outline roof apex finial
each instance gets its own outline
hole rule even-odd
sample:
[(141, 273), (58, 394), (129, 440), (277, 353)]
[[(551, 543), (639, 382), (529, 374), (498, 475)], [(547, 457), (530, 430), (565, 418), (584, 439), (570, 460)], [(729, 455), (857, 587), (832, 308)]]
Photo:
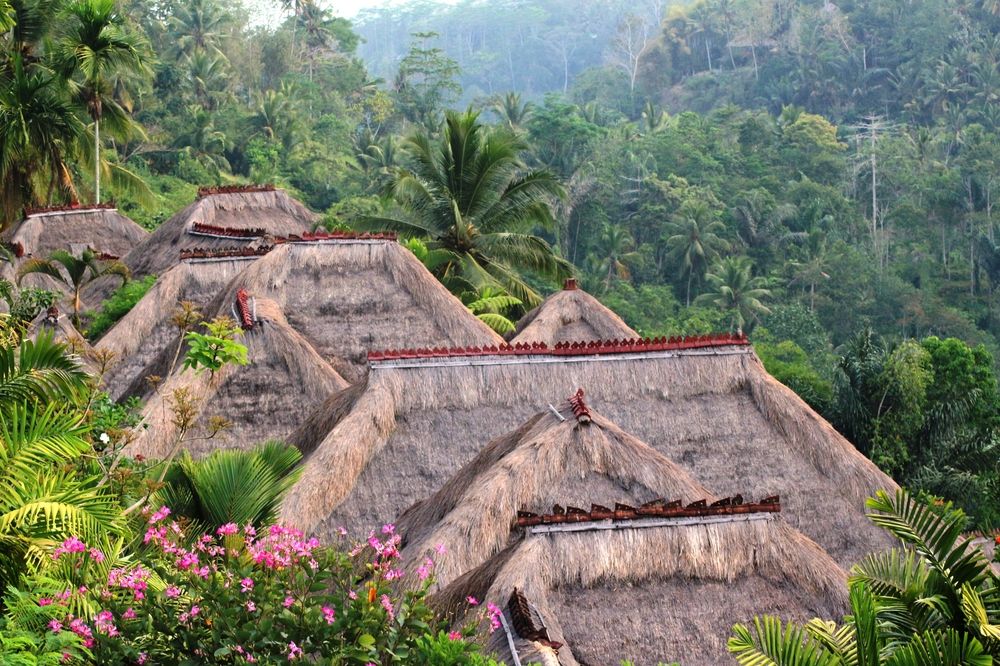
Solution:
[(576, 278), (571, 277), (564, 280), (563, 290), (577, 290), (578, 286)]

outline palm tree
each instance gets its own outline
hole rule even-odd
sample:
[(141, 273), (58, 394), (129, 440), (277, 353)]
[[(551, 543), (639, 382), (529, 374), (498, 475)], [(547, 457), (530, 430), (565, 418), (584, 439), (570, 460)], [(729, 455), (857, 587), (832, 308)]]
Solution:
[(631, 276), (626, 262), (637, 257), (637, 253), (633, 251), (634, 242), (628, 230), (621, 226), (607, 223), (603, 227), (599, 241), (600, 252), (603, 258), (600, 264), (600, 271), (604, 278), (604, 292), (610, 289), (613, 278), (627, 279)]
[(507, 128), (513, 131), (518, 131), (524, 128), (534, 111), (534, 105), (530, 102), (522, 103), (520, 93), (509, 92), (503, 96), (496, 96), (490, 104), (490, 109)]
[(95, 204), (100, 202), (100, 179), (101, 175), (100, 140), (101, 120), (108, 112), (120, 128), (127, 128), (131, 123), (127, 112), (114, 97), (115, 80), (151, 75), (143, 38), (129, 29), (125, 15), (118, 10), (115, 0), (77, 0), (68, 6), (59, 43), (61, 55), (67, 73), (79, 73), (83, 80), (78, 85), (78, 92), (94, 124)]
[(224, 133), (216, 129), (212, 114), (198, 105), (190, 105), (187, 109), (186, 131), (182, 132), (175, 138), (174, 145), (180, 152), (184, 152), (210, 171), (218, 181), (221, 171), (230, 169), (230, 165), (224, 153), (230, 143)]
[(232, 19), (223, 6), (215, 0), (185, 0), (174, 5), (172, 14), (168, 19), (169, 30), (178, 53), (187, 56), (193, 55), (197, 51), (206, 51), (218, 56), (225, 57), (219, 46)]
[(66, 159), (84, 130), (72, 105), (59, 89), (58, 79), (43, 69), (26, 67), (20, 52), (11, 56), (9, 76), (0, 89), (0, 199), (3, 213), (0, 229), (20, 218), (23, 206), (49, 202), (55, 189), (73, 194), (72, 175)]
[(686, 303), (689, 307), (691, 303), (691, 283), (695, 274), (701, 276), (707, 268), (709, 262), (717, 258), (720, 250), (724, 249), (729, 245), (716, 234), (725, 227), (714, 215), (708, 205), (700, 201), (688, 201), (682, 205), (679, 212), (673, 217), (672, 224), (673, 234), (666, 240), (674, 259), (680, 261), (682, 274), (687, 276)]
[(520, 300), (492, 287), (485, 287), (480, 291), (463, 294), (463, 301), (468, 309), (484, 323), (500, 335), (506, 335), (513, 332), (516, 327), (510, 316), (511, 311), (522, 305)]
[(525, 280), (525, 272), (552, 279), (562, 279), (572, 274), (572, 266), (554, 253), (548, 242), (529, 232), (534, 226), (551, 229), (554, 224), (549, 202), (564, 195), (562, 185), (549, 172), (526, 169), (518, 154), (526, 147), (523, 141), (507, 129), (485, 127), (478, 122), (478, 114), (470, 110), (464, 113), (447, 112), (440, 142), (435, 143), (423, 132), (411, 137), (405, 147), (411, 159), (411, 168), (398, 170), (389, 190), (401, 212), (401, 217), (368, 217), (361, 223), (365, 228), (394, 230), (410, 236), (426, 236), (429, 249), (446, 251), (450, 258), (435, 269), (437, 277), (463, 291), (477, 291), (487, 286), (500, 287), (530, 307), (540, 303), (541, 298)]
[(195, 460), (185, 451), (181, 459), (167, 471), (164, 480), (166, 484), (151, 500), (156, 504), (169, 507), (173, 514), (186, 517), (202, 529), (214, 532), (219, 526), (229, 523), (243, 525), (266, 526), (274, 523), (283, 497), (300, 476), (301, 468), (296, 467), (302, 454), (295, 448), (279, 442), (268, 442), (250, 451), (232, 450), (220, 450), (203, 459)]
[(29, 259), (22, 264), (17, 273), (18, 285), (27, 274), (38, 273), (48, 275), (67, 285), (72, 290), (74, 312), (73, 317), (74, 325), (79, 327), (81, 303), (80, 294), (84, 286), (104, 275), (114, 275), (120, 277), (123, 284), (128, 281), (130, 274), (128, 267), (120, 261), (102, 261), (94, 251), (86, 249), (79, 258), (64, 250), (53, 251), (47, 259)]
[(784, 666), (904, 666), (962, 664), (987, 666), (1000, 654), (1000, 627), (996, 623), (1000, 610), (998, 580), (981, 550), (970, 546), (962, 535), (967, 520), (962, 510), (932, 508), (913, 499), (901, 489), (892, 496), (881, 490), (868, 503), (870, 520), (900, 540), (904, 547), (870, 555), (853, 568), (849, 581), (851, 612), (843, 625), (815, 618), (802, 626), (772, 617), (756, 618), (752, 628), (736, 624), (728, 647), (740, 664)]
[(217, 108), (220, 102), (224, 97), (229, 84), (229, 61), (222, 55), (207, 51), (197, 50), (185, 58), (186, 76), (183, 85), (190, 97), (204, 109), (209, 110)]
[(87, 428), (78, 412), (66, 408), (78, 403), (89, 378), (78, 360), (64, 344), (55, 342), (50, 334), (44, 334), (34, 341), (25, 340), (19, 346), (0, 349), (0, 515), (0, 586), (5, 590), (27, 570), (39, 570), (52, 560), (47, 555), (58, 541), (73, 534), (87, 540), (119, 531), (119, 512), (115, 496), (97, 486), (96, 480), (80, 478), (71, 468), (71, 463), (92, 449), (86, 439)]
[(770, 291), (762, 287), (764, 280), (760, 277), (752, 277), (752, 269), (749, 259), (745, 257), (727, 257), (715, 265), (706, 278), (713, 288), (712, 292), (703, 294), (696, 299), (695, 304), (712, 304), (730, 315), (730, 330), (742, 335), (744, 326), (756, 322), (760, 315), (770, 313), (769, 309), (763, 304), (762, 299), (770, 296)]

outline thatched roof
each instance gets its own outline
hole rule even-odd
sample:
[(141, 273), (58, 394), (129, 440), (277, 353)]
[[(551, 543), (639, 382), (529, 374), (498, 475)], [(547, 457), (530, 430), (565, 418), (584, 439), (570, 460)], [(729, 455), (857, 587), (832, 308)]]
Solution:
[[(178, 363), (153, 394), (148, 395), (142, 418), (149, 427), (139, 431), (128, 452), (161, 459), (171, 454), (179, 432), (171, 409), (176, 390), (185, 390), (196, 403), (197, 426), (186, 437), (189, 441), (186, 446), (195, 456), (220, 448), (245, 448), (268, 439), (279, 439), (296, 427), (302, 416), (302, 406), (305, 401), (322, 401), (332, 394), (347, 388), (347, 384), (288, 323), (278, 305), (269, 299), (241, 294), (242, 307), (235, 301), (225, 303), (214, 315), (237, 313), (236, 321), (245, 321), (241, 343), (247, 346), (249, 363), (245, 366), (227, 365), (213, 377), (206, 371), (197, 374)], [(222, 417), (232, 424), (223, 434), (212, 440), (199, 439), (207, 434), (211, 417)]]
[(91, 372), (95, 371), (92, 348), (71, 322), (69, 316), (64, 313), (57, 307), (51, 307), (38, 315), (28, 328), (28, 336), (32, 339), (36, 339), (44, 332), (50, 332), (55, 340), (66, 344), (69, 349), (80, 358), (84, 366)]
[(468, 607), (467, 596), (502, 607), (504, 627), (491, 634), (488, 648), (509, 664), (513, 664), (511, 644), (522, 664), (539, 663), (566, 666), (585, 664), (616, 664), (625, 658), (643, 666), (677, 661), (686, 665), (705, 666), (732, 662), (725, 645), (735, 622), (746, 622), (759, 613), (803, 621), (815, 617), (840, 620), (847, 607), (846, 574), (820, 547), (794, 529), (776, 514), (750, 514), (727, 522), (663, 521), (656, 525), (619, 521), (616, 528), (528, 534), (478, 568), (460, 578), (434, 597), (435, 604), (461, 618), (479, 611)]
[(367, 351), (388, 347), (432, 345), (477, 345), (502, 344), (502, 339), (474, 316), (428, 272), (410, 251), (391, 239), (348, 236), (312, 242), (289, 242), (279, 245), (252, 264), (227, 287), (224, 299), (232, 299), (239, 288), (277, 302), (292, 325), (349, 381), (357, 381), (367, 370)]
[(311, 530), (331, 532), (342, 524), (357, 534), (372, 525), (394, 520), (403, 510), (437, 490), (490, 441), (583, 386), (598, 410), (681, 466), (715, 495), (765, 496), (778, 488), (789, 498), (785, 511), (790, 523), (818, 542), (840, 562), (851, 564), (870, 551), (892, 542), (866, 519), (864, 502), (876, 489), (893, 489), (897, 486), (797, 396), (767, 374), (748, 344), (722, 341), (672, 345), (614, 345), (498, 353), (412, 353), (374, 354), (366, 384), (322, 405), (290, 438), (308, 454), (303, 475), (284, 503), (283, 518)]
[(28, 215), (24, 220), (6, 233), (3, 239), (6, 243), (19, 245), (24, 256), (45, 257), (55, 250), (66, 250), (76, 255), (89, 248), (97, 252), (120, 257), (125, 255), (149, 236), (148, 232), (114, 208), (102, 207), (37, 212)]
[(130, 392), (141, 393), (147, 389), (144, 383), (147, 367), (168, 347), (175, 348), (178, 342), (178, 330), (172, 321), (181, 301), (188, 301), (197, 306), (203, 314), (208, 315), (207, 308), (220, 291), (255, 258), (246, 259), (235, 258), (219, 259), (185, 260), (165, 271), (137, 304), (96, 342), (95, 349), (114, 354), (113, 361), (104, 378), (106, 388), (113, 399), (119, 399)]
[(160, 274), (178, 262), (180, 250), (199, 248), (213, 250), (238, 247), (268, 245), (267, 236), (283, 236), (308, 232), (317, 222), (315, 214), (280, 190), (267, 191), (247, 191), (205, 195), (159, 226), (147, 240), (123, 258), (135, 275)]
[(516, 343), (544, 342), (550, 346), (560, 342), (618, 339), (630, 339), (640, 337), (620, 317), (589, 294), (578, 288), (575, 279), (567, 279), (563, 290), (555, 293), (546, 298), (543, 303), (519, 320), (511, 342)]
[[(587, 508), (594, 502), (638, 506), (656, 498), (715, 499), (707, 489), (662, 454), (591, 409), (577, 417), (570, 402), (563, 402), (558, 410), (549, 408), (535, 415), (518, 428), (493, 440), (435, 493), (410, 507), (397, 521), (397, 530), (404, 538), (403, 558), (411, 570), (428, 556), (440, 560), (434, 570), (437, 583), (444, 585), (481, 564), (507, 546), (517, 511), (548, 512), (555, 503)], [(445, 546), (448, 554), (440, 559), (434, 554), (439, 543)]]

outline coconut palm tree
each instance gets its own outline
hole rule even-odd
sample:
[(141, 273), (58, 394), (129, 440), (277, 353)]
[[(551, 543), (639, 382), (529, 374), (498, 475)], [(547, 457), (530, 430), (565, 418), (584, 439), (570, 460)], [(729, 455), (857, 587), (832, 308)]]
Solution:
[(683, 204), (678, 213), (673, 216), (671, 227), (673, 234), (666, 239), (673, 259), (680, 262), (682, 275), (687, 276), (686, 303), (689, 307), (691, 303), (691, 283), (695, 275), (701, 276), (711, 261), (718, 257), (720, 251), (729, 245), (717, 234), (725, 227), (714, 215), (708, 205), (700, 201), (688, 201)]
[(26, 66), (23, 55), (15, 52), (10, 59), (7, 79), (0, 88), (0, 205), (2, 209), (1, 228), (19, 219), (24, 206), (48, 203), (55, 191), (73, 194), (73, 184), (68, 158), (84, 129), (71, 103), (61, 91), (58, 79), (42, 68)]
[(500, 287), (530, 307), (541, 302), (539, 294), (526, 282), (525, 273), (551, 279), (562, 279), (572, 274), (572, 265), (556, 255), (549, 243), (530, 232), (535, 227), (551, 229), (554, 224), (550, 203), (553, 198), (563, 196), (563, 187), (550, 172), (527, 169), (519, 157), (526, 144), (509, 130), (485, 127), (478, 122), (478, 113), (470, 111), (463, 113), (447, 112), (441, 139), (435, 143), (426, 133), (418, 133), (405, 143), (411, 167), (398, 170), (389, 188), (401, 215), (394, 217), (368, 217), (361, 222), (365, 228), (394, 230), (409, 236), (426, 237), (429, 249), (450, 252), (450, 260), (439, 265), (434, 273), (443, 281), (457, 286), (458, 292), (478, 291), (487, 286)]
[(783, 666), (904, 666), (962, 664), (987, 666), (1000, 656), (1000, 595), (997, 578), (980, 548), (970, 547), (963, 535), (967, 517), (959, 510), (932, 508), (899, 490), (894, 496), (880, 490), (868, 503), (870, 520), (899, 539), (904, 547), (870, 555), (853, 568), (849, 583), (851, 612), (843, 626), (816, 618), (803, 626), (772, 617), (756, 618), (751, 627), (736, 625), (728, 647), (740, 664)]
[(101, 260), (95, 252), (87, 248), (79, 258), (64, 250), (53, 251), (47, 259), (29, 259), (22, 264), (17, 273), (18, 285), (27, 274), (38, 273), (48, 275), (65, 284), (71, 289), (73, 296), (73, 321), (75, 326), (80, 327), (81, 292), (84, 286), (104, 275), (114, 275), (120, 278), (123, 284), (128, 281), (130, 274), (128, 267), (118, 260), (108, 261)]
[(612, 282), (615, 278), (622, 279), (628, 279), (630, 274), (627, 262), (636, 258), (638, 254), (634, 251), (634, 241), (627, 229), (619, 225), (614, 225), (607, 223), (603, 227), (599, 241), (599, 249), (603, 258), (600, 264), (600, 272), (604, 277), (604, 292), (610, 289)]
[(747, 323), (753, 324), (762, 314), (767, 314), (771, 311), (763, 304), (762, 299), (770, 296), (770, 291), (763, 287), (763, 277), (752, 277), (752, 269), (749, 259), (745, 257), (727, 257), (716, 264), (706, 277), (713, 290), (698, 297), (694, 303), (714, 305), (730, 315), (730, 329), (741, 335)]
[(0, 347), (0, 412), (12, 409), (15, 405), (31, 403), (44, 405), (49, 402), (72, 402), (85, 388), (88, 376), (77, 358), (69, 353), (67, 346), (54, 340), (50, 332), (43, 332), (34, 340), (25, 340), (16, 346)]
[(186, 0), (174, 4), (172, 14), (167, 20), (169, 31), (178, 54), (190, 56), (197, 51), (206, 51), (218, 56), (225, 57), (219, 47), (232, 20), (231, 16), (217, 0)]
[(78, 74), (82, 80), (74, 83), (75, 94), (83, 101), (94, 125), (95, 203), (100, 203), (101, 168), (100, 150), (101, 140), (100, 136), (102, 119), (107, 114), (113, 122), (114, 128), (127, 133), (132, 124), (129, 114), (117, 101), (114, 94), (116, 80), (151, 76), (145, 41), (138, 33), (130, 30), (124, 14), (119, 11), (115, 0), (76, 0), (66, 7), (59, 38), (59, 53), (65, 74)]
[(513, 92), (509, 92), (503, 96), (496, 96), (490, 104), (490, 109), (507, 128), (513, 131), (520, 131), (530, 119), (534, 111), (534, 105), (530, 102), (522, 103), (520, 94)]

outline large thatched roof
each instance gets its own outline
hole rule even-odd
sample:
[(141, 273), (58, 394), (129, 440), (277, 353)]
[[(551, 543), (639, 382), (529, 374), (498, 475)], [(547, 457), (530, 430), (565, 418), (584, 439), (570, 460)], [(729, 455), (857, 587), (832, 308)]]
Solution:
[(389, 347), (447, 345), (479, 345), (502, 344), (502, 339), (474, 316), (430, 274), (409, 250), (390, 239), (348, 235), (309, 242), (282, 243), (251, 265), (227, 287), (225, 299), (232, 299), (239, 288), (277, 302), (292, 325), (349, 381), (357, 381), (366, 371), (368, 350)]
[(564, 289), (551, 295), (519, 321), (511, 342), (518, 343), (544, 342), (550, 346), (563, 342), (598, 340), (630, 339), (640, 337), (620, 317), (589, 294), (578, 288), (575, 279), (566, 280)]
[(309, 232), (316, 223), (316, 216), (281, 190), (257, 190), (248, 187), (248, 190), (204, 195), (158, 227), (148, 239), (123, 258), (135, 275), (161, 274), (177, 262), (180, 250), (199, 248), (211, 250), (239, 247), (268, 245), (268, 236), (278, 237)]
[(179, 344), (178, 331), (173, 320), (181, 302), (188, 301), (198, 307), (203, 314), (208, 315), (207, 308), (220, 291), (256, 257), (243, 258), (197, 259), (184, 260), (164, 272), (139, 302), (96, 343), (95, 349), (113, 354), (112, 362), (104, 377), (105, 386), (112, 398), (119, 399), (129, 393), (143, 393), (147, 388), (144, 384), (147, 367), (167, 348)]
[(864, 518), (864, 502), (877, 488), (893, 489), (895, 484), (786, 387), (769, 376), (745, 341), (705, 340), (679, 344), (621, 345), (499, 352), (375, 353), (366, 383), (322, 405), (290, 438), (308, 453), (303, 477), (285, 501), (283, 518), (306, 528), (328, 532), (343, 524), (358, 534), (371, 525), (392, 520), (411, 504), (431, 494), (478, 453), (483, 445), (584, 385), (597, 409), (680, 465), (715, 495), (764, 496), (779, 488), (789, 497), (785, 512), (790, 523), (817, 541), (841, 563), (852, 563), (871, 550), (889, 545), (888, 538)]
[(845, 572), (817, 545), (794, 529), (775, 513), (734, 515), (731, 519), (613, 520), (614, 529), (530, 533), (448, 587), (434, 598), (437, 604), (461, 618), (468, 609), (467, 596), (504, 608), (503, 627), (491, 635), (488, 648), (509, 664), (541, 663), (547, 665), (616, 664), (625, 659), (644, 666), (677, 661), (688, 666), (709, 666), (732, 661), (725, 648), (733, 623), (747, 621), (757, 614), (773, 614), (802, 621), (815, 617), (840, 620), (847, 607)]
[(29, 214), (22, 222), (5, 233), (3, 240), (13, 246), (19, 246), (19, 252), (26, 256), (45, 257), (55, 250), (66, 250), (77, 255), (88, 248), (97, 252), (120, 257), (125, 255), (148, 237), (149, 233), (112, 207), (82, 208), (43, 210)]
[[(153, 394), (149, 395), (142, 415), (148, 427), (140, 431), (129, 447), (130, 453), (153, 458), (167, 458), (177, 441), (178, 427), (171, 408), (176, 405), (177, 390), (183, 390), (195, 404), (196, 426), (186, 437), (186, 447), (197, 456), (218, 448), (245, 448), (265, 440), (280, 438), (296, 427), (302, 416), (302, 401), (322, 401), (332, 394), (347, 388), (347, 384), (288, 323), (278, 305), (269, 299), (240, 293), (239, 298), (224, 304), (216, 314), (234, 313), (245, 329), (241, 341), (248, 348), (249, 365), (226, 364), (213, 378), (206, 370), (198, 374), (177, 364)], [(230, 427), (215, 439), (201, 439), (208, 433), (211, 417), (222, 417), (230, 423)]]
[(432, 495), (409, 508), (397, 522), (397, 530), (404, 538), (403, 557), (411, 570), (427, 557), (434, 557), (439, 543), (448, 551), (435, 568), (436, 581), (443, 585), (484, 563), (508, 544), (515, 514), (520, 511), (547, 513), (555, 503), (587, 508), (595, 501), (638, 506), (657, 498), (714, 499), (709, 491), (665, 456), (585, 405), (582, 394), (573, 399), (579, 413), (569, 401), (534, 415), (520, 427), (493, 440)]

